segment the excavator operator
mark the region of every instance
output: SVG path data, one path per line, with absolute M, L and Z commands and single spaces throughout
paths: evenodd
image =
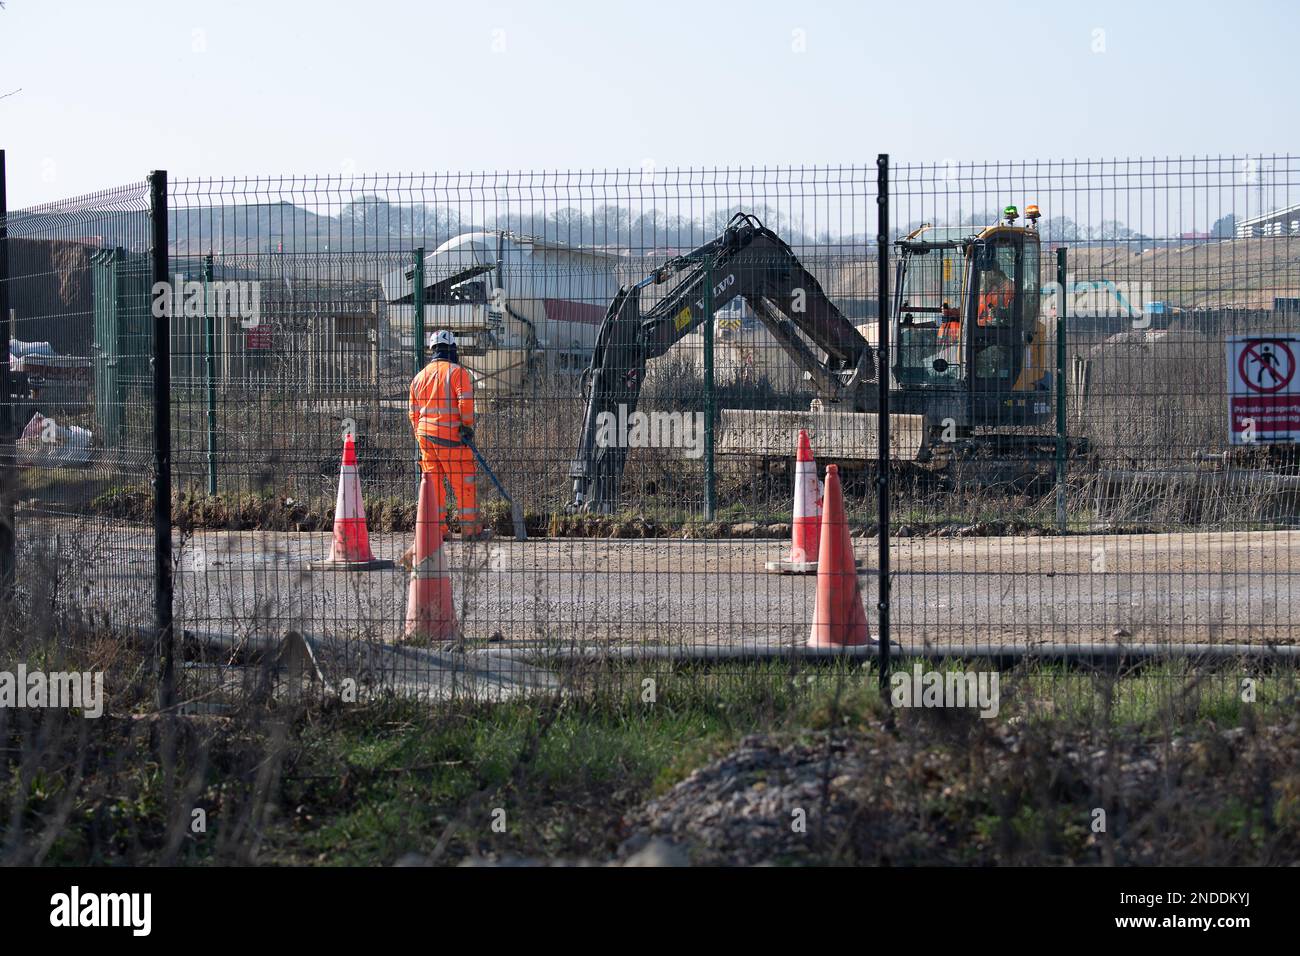
M 980 296 L 977 317 L 977 325 L 984 326 L 1005 324 L 1008 318 L 1007 312 L 1013 304 L 1015 288 L 1014 283 L 1005 273 L 1000 266 L 995 263 L 984 273 L 984 290 Z

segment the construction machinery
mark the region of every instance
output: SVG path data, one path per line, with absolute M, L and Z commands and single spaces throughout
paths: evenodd
M 602 305 L 617 291 L 619 256 L 606 250 L 570 246 L 560 242 L 498 230 L 477 230 L 456 235 L 425 256 L 422 265 L 425 330 L 444 328 L 456 333 L 461 361 L 473 372 L 478 393 L 499 398 L 527 390 L 541 372 L 575 378 L 588 361 L 602 317 Z M 395 345 L 408 354 L 414 350 L 414 297 L 415 269 L 412 263 L 382 279 L 390 322 L 399 340 Z
M 1026 446 L 1043 439 L 1023 430 L 1052 420 L 1054 365 L 1048 346 L 1052 334 L 1041 312 L 1040 240 L 1037 229 L 1038 207 L 1031 205 L 1026 208 L 1028 226 L 1017 226 L 1018 209 L 1008 205 L 1001 221 L 971 236 L 966 227 L 921 227 L 894 244 L 898 251 L 891 330 L 894 343 L 890 402 L 891 412 L 924 415 L 929 448 L 971 438 L 980 429 L 1002 429 L 1001 445 L 1018 433 Z
M 814 392 L 808 412 L 727 408 L 719 414 L 720 448 L 730 453 L 787 456 L 798 428 L 810 429 L 820 456 L 845 460 L 876 457 L 879 351 L 840 311 L 786 243 L 751 214 L 736 213 L 721 236 L 687 254 L 675 256 L 635 284 L 622 287 L 609 306 L 581 385 L 587 398 L 582 436 L 569 473 L 574 482 L 573 510 L 613 511 L 629 448 L 600 440 L 605 422 L 625 419 L 636 410 L 648 362 L 661 354 L 741 297 L 802 373 Z M 898 262 L 890 319 L 895 347 L 890 368 L 891 456 L 926 461 L 938 443 L 959 444 L 993 440 L 1028 443 L 1022 427 L 1044 423 L 1052 415 L 1052 372 L 1040 302 L 1038 209 L 1030 206 L 1027 226 L 1017 226 L 1018 210 L 1007 206 L 1002 220 L 974 235 L 924 226 L 896 243 Z M 641 309 L 642 291 L 672 281 L 676 283 L 645 311 Z

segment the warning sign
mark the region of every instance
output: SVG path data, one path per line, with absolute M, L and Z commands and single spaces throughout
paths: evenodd
M 1297 359 L 1300 355 L 1300 336 L 1232 336 L 1227 340 L 1228 388 L 1230 439 L 1232 444 L 1300 442 L 1300 379 L 1296 377 Z
M 257 325 L 247 330 L 245 346 L 247 350 L 270 350 L 273 346 L 273 331 L 271 325 Z

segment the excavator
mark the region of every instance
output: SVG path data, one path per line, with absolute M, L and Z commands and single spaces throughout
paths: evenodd
M 731 409 L 721 413 L 723 431 L 743 439 L 728 451 L 788 455 L 796 427 L 851 424 L 840 433 L 853 436 L 875 435 L 880 351 L 844 316 L 787 243 L 750 213 L 736 213 L 720 236 L 688 253 L 672 257 L 636 284 L 622 286 L 610 304 L 581 384 L 587 404 L 580 444 L 570 467 L 574 496 L 569 509 L 607 513 L 615 509 L 628 448 L 597 441 L 602 416 L 635 412 L 649 360 L 658 357 L 740 296 L 804 375 L 815 393 L 809 413 Z M 924 462 L 939 443 L 972 443 L 979 429 L 1029 443 L 1034 437 L 1013 432 L 1051 419 L 1053 376 L 1047 348 L 1048 331 L 1040 312 L 1038 209 L 1027 206 L 1028 226 L 1017 226 L 1018 210 L 1008 205 L 1001 221 L 972 235 L 967 229 L 923 226 L 895 243 L 898 262 L 890 313 L 893 361 L 889 370 L 891 426 L 917 437 L 916 446 L 902 455 Z M 871 455 L 864 443 L 851 440 L 852 448 L 832 450 L 827 457 L 853 459 Z M 676 283 L 643 312 L 640 304 L 643 289 Z

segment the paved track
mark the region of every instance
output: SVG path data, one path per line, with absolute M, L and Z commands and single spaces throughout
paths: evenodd
M 1300 631 L 1290 610 L 1300 591 L 1300 531 L 1177 535 L 900 539 L 893 544 L 895 636 L 910 643 L 1055 643 L 1295 641 Z M 764 540 L 564 540 L 447 546 L 460 615 L 470 638 L 500 636 L 508 643 L 710 645 L 781 645 L 803 641 L 812 615 L 815 579 L 764 573 L 763 562 L 782 556 L 783 544 Z M 187 629 L 242 632 L 299 629 L 315 634 L 391 639 L 399 633 L 405 612 L 406 576 L 399 571 L 356 573 L 306 571 L 306 563 L 329 553 L 329 535 L 311 533 L 209 532 L 178 543 L 176 620 Z M 58 533 L 60 604 L 93 606 L 122 623 L 146 623 L 152 608 L 152 556 L 149 530 L 96 525 L 80 529 L 70 520 L 19 523 L 29 572 L 39 566 L 36 555 Z M 861 581 L 869 610 L 876 603 L 875 541 L 856 540 L 867 570 Z M 406 536 L 376 535 L 371 539 L 377 555 L 395 558 L 406 544 Z M 53 576 L 45 569 L 38 574 L 46 588 Z

